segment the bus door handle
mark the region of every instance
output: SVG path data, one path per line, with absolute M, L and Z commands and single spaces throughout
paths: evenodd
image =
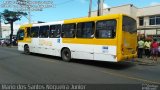
M 89 54 L 93 54 L 95 53 L 91 53 Z
M 56 49 L 51 49 L 54 50 Z
M 74 52 L 76 51 L 71 51 Z
M 47 49 L 46 47 L 45 49 Z
M 37 47 L 40 48 L 42 47 Z

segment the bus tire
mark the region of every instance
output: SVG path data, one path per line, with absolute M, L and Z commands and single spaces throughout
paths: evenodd
M 64 61 L 69 62 L 71 59 L 71 53 L 69 49 L 68 48 L 64 48 L 61 53 L 61 56 Z
M 30 46 L 26 45 L 24 47 L 24 54 L 29 55 L 30 53 L 29 47 Z

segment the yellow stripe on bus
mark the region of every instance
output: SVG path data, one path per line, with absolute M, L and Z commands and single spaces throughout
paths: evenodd
M 62 41 L 62 43 L 66 43 L 79 44 L 84 44 L 97 45 L 117 45 L 117 43 L 116 39 L 107 39 L 109 40 L 103 39 L 98 39 L 92 38 L 94 39 L 89 39 L 83 38 L 85 39 L 81 39 L 77 38 L 79 39 L 75 38 L 71 39 L 72 38 L 63 38 Z

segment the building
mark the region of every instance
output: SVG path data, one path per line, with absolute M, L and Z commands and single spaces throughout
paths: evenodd
M 10 28 L 10 25 L 8 24 L 1 24 L 1 34 L 2 38 L 8 38 L 9 40 L 10 36 L 11 30 Z M 16 35 L 18 30 L 20 26 L 21 25 L 15 24 L 14 25 L 13 35 Z
M 137 20 L 137 27 L 138 31 L 137 29 L 138 34 L 143 34 L 147 36 L 148 35 L 160 35 L 160 9 L 159 11 L 160 5 L 150 6 L 142 8 L 138 8 L 136 7 L 132 4 L 128 4 L 126 5 L 125 5 L 114 7 L 103 9 L 103 15 L 105 14 L 109 14 L 122 13 L 130 16 Z M 97 16 L 97 11 L 92 11 L 91 14 L 91 16 Z
M 8 24 L 2 24 L 1 26 L 2 38 L 6 38 L 9 37 L 10 33 L 10 25 Z

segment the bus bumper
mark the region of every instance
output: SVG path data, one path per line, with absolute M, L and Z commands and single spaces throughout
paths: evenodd
M 134 60 L 136 57 L 137 59 L 137 52 L 136 54 L 126 55 L 122 55 L 121 58 L 118 59 L 118 63 L 119 61 L 123 61 Z

